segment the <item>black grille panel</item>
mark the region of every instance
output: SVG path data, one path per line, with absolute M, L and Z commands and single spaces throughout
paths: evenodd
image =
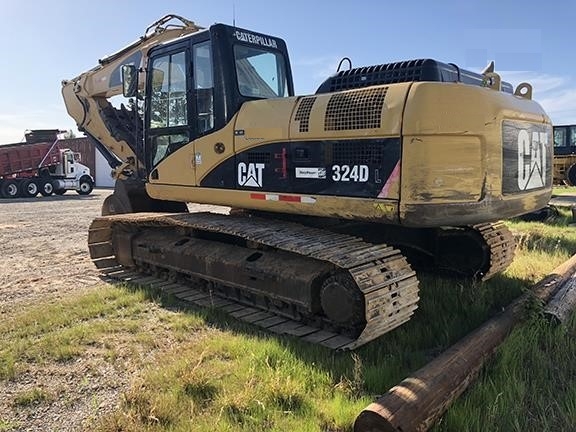
M 269 164 L 271 161 L 271 153 L 267 152 L 251 152 L 247 154 L 248 163 L 260 163 Z
M 343 142 L 336 142 L 332 145 L 331 154 L 327 155 L 328 159 L 327 164 L 359 165 L 382 166 L 386 156 L 385 154 L 387 149 L 382 143 L 371 141 L 366 142 L 358 141 L 354 141 L 350 142 L 347 141 Z
M 376 85 L 385 85 L 397 83 L 419 81 L 446 82 L 461 82 L 473 85 L 484 86 L 483 75 L 463 69 L 452 63 L 447 64 L 430 59 L 418 59 L 357 68 L 339 72 L 331 77 L 321 84 L 316 93 L 327 93 L 358 88 L 363 88 Z M 512 85 L 506 82 L 502 82 L 502 91 L 512 94 Z
M 299 121 L 299 132 L 309 132 L 309 119 L 312 108 L 316 100 L 316 97 L 305 97 L 301 99 L 301 100 L 296 112 L 295 117 L 295 121 Z
M 377 128 L 381 127 L 381 116 L 387 89 L 385 86 L 352 92 L 334 94 L 331 96 L 326 109 L 325 126 L 325 131 L 352 130 L 360 129 Z
M 415 61 L 405 62 L 402 68 L 396 67 L 397 63 L 393 64 L 379 65 L 359 68 L 347 71 L 332 78 L 330 85 L 330 92 L 348 89 L 361 88 L 373 85 L 389 84 L 412 81 L 420 81 L 422 77 L 422 68 Z

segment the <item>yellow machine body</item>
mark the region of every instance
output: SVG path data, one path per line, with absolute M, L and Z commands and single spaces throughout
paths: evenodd
M 353 123 L 348 130 L 326 130 L 327 106 L 332 94 L 318 95 L 308 117 L 309 128 L 304 133 L 300 131 L 301 120 L 295 120 L 297 108 L 307 96 L 246 102 L 227 127 L 183 146 L 158 165 L 146 186 L 148 192 L 153 198 L 223 205 L 283 213 L 289 213 L 393 223 L 416 227 L 471 224 L 497 220 L 522 214 L 546 206 L 552 191 L 549 177 L 552 147 L 552 129 L 549 119 L 539 105 L 533 101 L 484 88 L 455 83 L 401 83 L 369 89 L 385 93 L 385 102 L 381 110 L 372 113 L 380 119 L 378 128 L 357 129 Z M 398 138 L 400 142 L 400 158 L 384 193 L 371 198 L 312 194 L 298 194 L 303 200 L 291 198 L 294 194 L 267 189 L 265 183 L 257 190 L 221 189 L 201 186 L 203 179 L 219 166 L 244 151 L 258 151 L 259 147 L 275 143 L 286 144 L 309 141 L 361 141 L 370 138 Z M 512 150 L 518 152 L 506 161 L 502 143 L 506 137 L 516 146 L 519 134 L 523 129 L 529 134 L 530 144 Z M 523 188 L 507 194 L 502 190 L 506 170 L 515 172 Z M 515 125 L 516 136 L 506 136 L 505 122 Z M 350 90 L 345 92 L 352 97 L 367 90 Z M 536 139 L 531 128 L 535 125 L 539 127 Z M 262 199 L 261 194 L 274 195 L 269 199 Z M 388 179 L 380 179 L 383 187 Z

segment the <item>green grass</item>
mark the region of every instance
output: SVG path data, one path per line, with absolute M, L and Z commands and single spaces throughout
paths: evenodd
M 146 371 L 142 380 L 137 382 L 124 396 L 123 409 L 102 422 L 102 430 L 197 431 L 231 430 L 250 431 L 284 431 L 343 430 L 349 427 L 350 419 L 370 401 L 359 394 L 362 383 L 350 381 L 344 377 L 338 380 L 328 368 L 345 372 L 355 362 L 350 355 L 339 357 L 329 354 L 330 360 L 326 361 L 326 352 L 303 346 L 297 347 L 283 340 L 260 335 L 252 337 L 227 332 L 205 341 L 190 341 L 178 350 L 180 354 L 168 353 L 158 361 L 165 366 L 160 369 L 153 367 Z M 319 363 L 301 357 L 299 351 L 308 351 Z
M 22 392 L 17 395 L 14 400 L 14 405 L 22 407 L 40 404 L 41 403 L 53 399 L 53 396 L 49 394 L 46 390 L 37 387 Z
M 216 323 L 225 330 L 217 339 L 187 344 L 185 350 L 167 354 L 159 362 L 166 366 L 159 372 L 154 366 L 145 371 L 139 382 L 126 394 L 120 410 L 101 424 L 101 431 L 123 430 L 174 431 L 196 430 L 201 431 L 351 431 L 354 418 L 377 395 L 381 394 L 503 308 L 526 289 L 568 258 L 575 249 L 576 233 L 566 234 L 567 213 L 553 224 L 509 222 L 512 230 L 523 233 L 515 262 L 506 273 L 483 284 L 477 284 L 423 276 L 420 309 L 409 323 L 351 354 L 337 354 L 290 339 L 272 337 L 215 313 L 207 315 L 207 320 Z M 453 431 L 471 430 L 477 424 L 481 430 L 508 430 L 510 423 L 521 419 L 503 420 L 509 401 L 498 401 L 491 410 L 491 423 L 476 410 L 463 409 L 459 422 L 447 416 L 439 427 Z M 514 363 L 498 366 L 503 370 L 524 370 L 525 358 L 512 357 Z M 476 407 L 489 406 L 494 399 L 485 399 L 482 394 L 470 405 Z M 493 377 L 487 370 L 481 379 L 498 380 L 500 386 L 507 386 L 507 377 Z M 566 367 L 558 379 L 569 379 L 572 371 Z M 515 407 L 519 417 L 533 405 Z M 534 431 L 546 423 L 531 422 Z M 568 394 L 567 407 L 576 401 Z M 530 345 L 523 339 L 519 343 L 529 350 Z M 539 419 L 546 419 L 545 410 Z M 471 415 L 476 415 L 477 419 L 467 419 Z M 514 353 L 516 349 L 513 345 L 509 350 Z M 551 372 L 543 368 L 544 375 Z
M 7 421 L 0 418 L 0 432 L 4 432 L 11 431 L 17 428 L 18 426 L 18 424 L 14 422 Z
M 553 188 L 553 195 L 576 195 L 576 187 L 566 186 L 557 186 Z
M 475 385 L 451 407 L 434 430 L 439 431 L 573 431 L 576 424 L 576 389 L 574 385 L 576 370 L 576 313 L 572 314 L 571 318 L 565 326 L 554 326 L 547 322 L 536 308 L 528 319 L 516 328 L 498 351 L 496 355 L 483 371 Z M 571 218 L 567 209 L 561 209 L 561 217 L 551 224 L 517 222 L 509 224 L 512 229 L 522 234 L 516 259 L 506 274 L 537 280 L 543 269 L 547 272 L 576 253 L 576 230 L 564 227 Z
M 37 306 L 14 312 L 12 318 L 0 324 L 0 380 L 15 379 L 28 363 L 67 362 L 95 348 L 110 362 L 127 355 L 118 349 L 119 340 L 136 352 L 128 360 L 141 362 L 141 371 L 121 397 L 120 407 L 93 427 L 101 432 L 122 431 L 314 431 L 349 432 L 358 413 L 369 403 L 496 313 L 576 251 L 576 230 L 565 226 L 569 219 L 568 211 L 562 210 L 562 217 L 553 224 L 508 222 L 520 240 L 515 261 L 506 272 L 482 284 L 421 275 L 421 305 L 411 321 L 352 353 L 336 353 L 286 337 L 273 336 L 216 311 L 182 309 L 152 292 L 119 287 L 104 287 L 100 291 L 71 297 L 60 304 Z M 576 421 L 576 392 L 573 385 L 576 374 L 576 320 L 572 319 L 567 327 L 552 328 L 542 320 L 537 309 L 516 329 L 482 373 L 478 382 L 448 412 L 436 427 L 437 431 L 567 431 Z M 32 405 L 42 395 L 26 395 Z M 152 353 L 143 359 L 138 350 L 147 350 Z
M 453 405 L 436 429 L 438 431 L 486 431 L 488 425 L 494 425 L 488 430 L 511 431 L 573 431 L 576 424 L 576 388 L 573 383 L 576 372 L 576 314 L 564 327 L 552 327 L 546 322 L 540 319 L 533 319 L 517 328 L 508 339 L 471 391 Z
M 43 364 L 49 362 L 65 362 L 75 359 L 89 349 L 104 351 L 109 359 L 117 358 L 116 348 L 119 341 L 132 341 L 133 345 L 154 346 L 158 341 L 149 334 L 146 323 L 151 315 L 155 300 L 149 292 L 108 286 L 84 295 L 72 296 L 58 303 L 32 306 L 13 313 L 0 322 L 0 380 L 15 379 L 27 364 Z M 177 339 L 190 330 L 201 327 L 203 323 L 200 318 L 187 317 L 183 319 L 182 315 L 165 313 L 159 316 L 160 325 L 171 332 L 171 336 Z
M 535 223 L 514 221 L 508 223 L 511 230 L 516 233 L 518 249 L 514 262 L 506 273 L 508 275 L 534 281 L 576 253 L 576 229 L 566 226 L 573 221 L 570 210 L 566 208 L 558 208 L 560 216 L 550 223 Z

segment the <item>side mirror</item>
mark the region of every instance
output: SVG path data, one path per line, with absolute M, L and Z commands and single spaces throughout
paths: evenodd
M 129 97 L 134 97 L 137 95 L 138 83 L 138 71 L 134 65 L 123 65 L 121 70 L 122 72 L 122 80 L 123 96 L 128 98 Z

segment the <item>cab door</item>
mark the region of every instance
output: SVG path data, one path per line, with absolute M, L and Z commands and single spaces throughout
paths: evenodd
M 212 39 L 195 42 L 191 47 L 192 55 L 194 108 L 197 114 L 194 120 L 197 133 L 194 142 L 194 161 L 196 169 L 196 184 L 206 187 L 229 187 L 228 180 L 232 177 L 224 162 L 232 156 L 233 148 L 229 143 L 231 135 L 227 130 L 223 131 L 222 126 L 216 124 L 216 105 L 214 75 L 214 55 L 212 43 Z M 220 104 L 223 98 L 220 90 Z
M 146 156 L 151 183 L 185 186 L 196 186 L 204 173 L 211 164 L 209 159 L 214 153 L 212 139 L 207 139 L 210 143 L 210 149 L 204 149 L 203 138 L 212 133 L 215 127 L 212 47 L 210 39 L 192 40 L 180 49 L 175 49 L 155 54 L 150 63 L 149 89 L 150 99 L 147 120 Z
M 149 64 L 147 90 L 149 101 L 145 118 L 145 155 L 150 183 L 167 184 L 194 185 L 195 179 L 192 146 L 188 145 L 195 137 L 194 110 L 191 95 L 192 84 L 191 75 L 190 53 L 187 44 L 180 44 L 167 48 L 155 53 L 152 57 Z
M 69 151 L 64 153 L 65 166 L 65 170 L 64 174 L 66 178 L 75 178 L 76 174 L 75 171 L 75 159 L 73 151 Z

